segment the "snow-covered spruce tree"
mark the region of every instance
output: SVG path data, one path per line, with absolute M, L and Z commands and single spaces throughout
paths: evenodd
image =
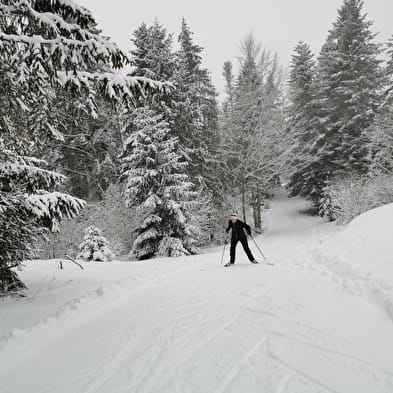
M 36 237 L 44 233 L 45 229 L 56 231 L 60 220 L 64 218 L 72 218 L 79 214 L 84 205 L 83 201 L 65 194 L 54 191 L 65 179 L 62 175 L 42 168 L 45 162 L 30 157 L 26 157 L 16 154 L 7 148 L 4 139 L 0 135 L 0 293 L 15 290 L 24 287 L 11 268 L 18 267 L 23 260 L 34 255 L 33 243 Z
M 219 199 L 220 189 L 215 172 L 218 156 L 219 135 L 218 130 L 218 111 L 216 98 L 217 93 L 212 83 L 209 71 L 202 67 L 202 59 L 201 54 L 203 48 L 194 43 L 191 30 L 183 18 L 180 34 L 178 38 L 180 49 L 176 54 L 177 66 L 175 80 L 178 88 L 173 96 L 177 104 L 174 122 L 174 135 L 178 137 L 185 160 L 189 163 L 187 172 L 195 185 L 202 186 L 204 190 L 213 193 L 214 197 Z
M 195 194 L 192 190 L 193 186 L 185 172 L 187 163 L 181 160 L 178 150 L 178 140 L 171 136 L 167 122 L 162 119 L 162 115 L 158 114 L 151 109 L 146 107 L 137 109 L 134 113 L 134 117 L 127 131 L 129 135 L 124 144 L 123 165 L 123 177 L 126 183 L 125 190 L 126 203 L 130 207 L 137 207 L 140 216 L 140 220 L 136 230 L 137 236 L 133 244 L 132 254 L 139 259 L 149 259 L 158 255 L 169 256 L 187 255 L 197 252 L 195 245 L 199 236 L 199 231 L 193 222 L 193 218 L 190 212 L 194 204 Z
M 80 253 L 78 254 L 77 259 L 81 259 L 87 261 L 97 261 L 104 262 L 111 261 L 115 258 L 109 247 L 109 243 L 107 239 L 103 236 L 101 230 L 95 226 L 91 226 L 85 229 L 85 234 L 84 238 L 82 242 L 79 246 Z
M 368 21 L 363 13 L 363 2 L 359 0 L 345 0 L 338 12 L 339 14 L 320 53 L 315 81 L 316 85 L 316 96 L 313 105 L 316 110 L 315 123 L 315 158 L 313 162 L 314 171 L 308 171 L 308 176 L 320 180 L 314 186 L 314 194 L 321 196 L 325 181 L 332 179 L 343 172 L 351 172 L 361 174 L 366 172 L 369 164 L 368 160 L 367 137 L 364 133 L 373 122 L 378 107 L 380 103 L 381 74 L 380 63 L 378 56 L 380 52 L 379 46 L 373 42 L 374 36 L 370 29 L 372 22 Z
M 168 34 L 165 28 L 156 21 L 151 27 L 143 24 L 134 32 L 133 42 L 134 48 L 131 53 L 136 67 L 136 75 L 153 77 L 158 80 L 167 80 L 176 82 L 177 90 L 172 94 L 164 96 L 157 94 L 149 100 L 149 106 L 156 112 L 162 115 L 170 129 L 170 135 L 177 137 L 179 141 L 179 147 L 183 160 L 189 164 L 186 171 L 198 192 L 209 195 L 210 201 L 210 209 L 218 208 L 222 201 L 221 182 L 216 180 L 223 177 L 218 175 L 219 154 L 218 143 L 216 94 L 207 71 L 201 67 L 200 47 L 193 44 L 190 31 L 187 25 L 183 21 L 181 39 L 180 52 L 174 53 L 172 47 L 172 35 Z M 144 101 L 139 105 L 145 105 Z
M 292 196 L 298 195 L 307 196 L 312 195 L 314 184 L 305 180 L 312 180 L 307 176 L 307 172 L 313 160 L 312 147 L 315 138 L 313 124 L 313 108 L 311 104 L 314 98 L 313 83 L 315 68 L 315 64 L 311 50 L 308 44 L 300 41 L 294 49 L 291 63 L 288 83 L 290 104 L 288 110 L 288 135 L 287 133 L 288 147 L 285 152 L 286 164 L 288 167 L 289 177 L 289 181 L 287 186 Z
M 167 33 L 166 29 L 156 20 L 152 26 L 148 26 L 144 23 L 134 32 L 132 41 L 135 48 L 131 51 L 133 62 L 136 68 L 134 73 L 137 75 L 148 77 L 161 81 L 168 81 L 173 79 L 176 65 L 172 48 L 172 35 Z
M 159 81 L 175 81 L 176 66 L 175 55 L 172 48 L 172 35 L 168 34 L 165 28 L 157 21 L 151 27 L 143 23 L 133 34 L 132 42 L 135 47 L 131 52 L 133 62 L 135 65 L 135 74 L 144 77 L 151 77 Z M 162 95 L 161 92 L 156 92 L 148 101 L 148 105 L 158 113 L 162 114 L 164 118 L 170 126 L 172 135 L 176 134 L 173 125 L 176 117 L 177 109 L 177 103 L 175 99 L 175 93 L 168 95 Z M 146 105 L 146 100 L 141 100 L 137 106 L 142 106 Z
M 61 118 L 56 110 L 56 88 L 62 88 L 73 94 L 83 107 L 95 114 L 95 95 L 100 92 L 111 98 L 124 101 L 128 104 L 135 103 L 144 92 L 159 89 L 166 91 L 169 87 L 161 83 L 138 77 L 131 77 L 113 72 L 128 62 L 127 57 L 113 44 L 99 34 L 94 20 L 89 11 L 70 0 L 18 0 L 7 0 L 0 3 L 0 198 L 0 242 L 0 262 L 1 290 L 6 291 L 22 285 L 10 268 L 19 266 L 22 260 L 32 256 L 34 238 L 46 228 L 56 231 L 60 218 L 76 216 L 83 206 L 83 201 L 55 191 L 64 180 L 63 176 L 43 168 L 46 163 L 31 156 L 52 139 L 63 140 L 63 136 L 59 129 Z

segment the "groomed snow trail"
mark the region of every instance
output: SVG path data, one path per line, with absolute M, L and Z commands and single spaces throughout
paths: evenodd
M 221 248 L 211 253 L 177 260 L 122 264 L 119 275 L 104 286 L 80 296 L 33 326 L 14 330 L 0 341 L 0 377 L 2 393 L 290 393 L 391 393 L 393 389 L 393 325 L 389 316 L 367 299 L 345 288 L 322 270 L 312 268 L 319 262 L 311 258 L 308 251 L 337 229 L 301 212 L 308 206 L 301 199 L 289 199 L 280 191 L 273 202 L 267 219 L 268 229 L 265 235 L 256 239 L 269 259 L 275 262 L 274 266 L 249 264 L 239 246 L 237 264 L 232 268 L 224 269 L 220 264 Z M 102 269 L 117 268 L 115 264 L 104 265 Z M 54 293 L 49 292 L 45 296 L 46 301 Z M 31 301 L 31 307 L 41 299 Z

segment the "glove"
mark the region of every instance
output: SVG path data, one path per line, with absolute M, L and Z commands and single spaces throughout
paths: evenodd
M 225 240 L 225 245 L 229 244 L 228 243 L 228 240 L 226 238 Z
M 247 233 L 250 237 L 251 235 L 251 230 L 248 230 Z

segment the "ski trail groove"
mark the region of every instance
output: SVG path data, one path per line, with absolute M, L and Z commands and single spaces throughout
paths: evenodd
M 190 353 L 187 353 L 185 357 L 181 360 L 177 362 L 177 366 L 185 363 L 190 360 L 193 356 L 201 351 L 211 342 L 224 331 L 234 324 L 239 318 L 239 313 L 235 317 L 228 321 L 223 324 L 210 335 L 195 347 L 197 348 L 192 349 Z M 174 371 L 172 367 L 174 365 L 169 365 L 172 369 L 169 374 L 165 375 L 165 379 L 169 379 L 173 375 Z M 146 392 L 153 393 L 156 391 L 154 386 Z M 159 379 L 164 378 L 164 375 L 160 375 Z M 163 370 L 166 371 L 168 370 Z
M 290 372 L 299 376 L 300 378 L 305 379 L 309 381 L 316 386 L 321 389 L 329 393 L 343 393 L 330 387 L 320 381 L 319 380 L 292 366 L 284 360 L 270 351 L 268 355 L 269 355 L 270 358 L 274 360 L 289 371 Z
M 246 364 L 249 359 L 265 344 L 268 337 L 264 336 L 247 352 L 239 362 L 234 365 L 226 375 L 223 380 L 219 387 L 213 393 L 224 393 L 225 389 L 229 386 L 239 373 Z
M 269 331 L 269 334 L 299 343 L 303 345 L 311 347 L 325 354 L 327 353 L 350 360 L 368 367 L 375 371 L 377 371 L 382 374 L 393 376 L 393 373 L 385 370 L 381 369 L 375 365 L 365 360 L 360 359 L 352 355 L 343 352 L 328 348 L 324 346 L 320 345 L 314 343 L 299 339 L 275 330 L 276 331 Z

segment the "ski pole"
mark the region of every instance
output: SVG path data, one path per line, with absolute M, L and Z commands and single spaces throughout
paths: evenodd
M 225 240 L 224 244 L 223 253 L 222 251 L 221 265 L 223 263 L 224 255 L 227 242 L 227 240 Z
M 261 254 L 265 261 L 266 263 L 267 261 L 267 260 L 265 256 L 260 248 L 252 236 L 250 234 L 250 236 L 254 243 L 257 248 Z

